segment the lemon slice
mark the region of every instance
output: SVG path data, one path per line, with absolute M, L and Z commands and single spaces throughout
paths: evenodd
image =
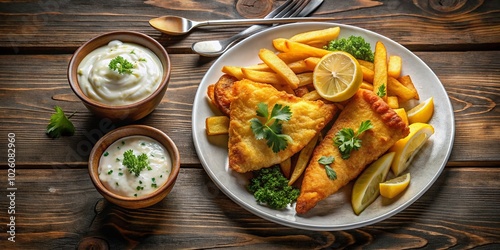
M 316 66 L 313 72 L 313 85 L 320 96 L 327 100 L 335 102 L 339 102 L 347 100 L 355 94 L 361 85 L 363 78 L 362 70 L 357 60 L 353 56 L 348 53 L 340 51 L 335 51 L 322 57 Z
M 385 181 L 395 154 L 394 152 L 389 152 L 384 155 L 374 162 L 363 171 L 354 184 L 352 192 L 351 202 L 354 212 L 358 215 L 368 206 L 379 196 L 379 183 Z
M 380 195 L 387 198 L 393 198 L 395 197 L 405 190 L 408 186 L 410 182 L 410 173 L 406 173 L 405 175 L 400 176 L 379 184 L 380 191 Z
M 405 171 L 415 156 L 425 143 L 430 136 L 434 133 L 434 129 L 432 125 L 424 123 L 414 123 L 409 125 L 410 132 L 408 136 L 404 138 L 397 141 L 389 150 L 391 152 L 395 152 L 395 156 L 391 166 L 394 175 L 398 176 Z
M 410 124 L 413 123 L 419 122 L 423 123 L 427 123 L 431 118 L 433 114 L 434 110 L 434 108 L 433 97 L 429 98 L 423 102 L 412 108 L 407 112 L 408 119 Z

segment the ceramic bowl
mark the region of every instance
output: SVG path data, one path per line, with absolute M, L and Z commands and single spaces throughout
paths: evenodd
M 173 187 L 179 174 L 180 166 L 180 158 L 178 150 L 174 143 L 165 133 L 158 129 L 144 125 L 128 125 L 111 131 L 102 137 L 94 146 L 90 154 L 88 165 L 89 174 L 92 181 L 98 192 L 106 199 L 110 202 L 125 208 L 136 209 L 151 206 L 163 200 L 169 194 Z M 146 136 L 151 138 L 163 145 L 170 155 L 171 161 L 171 171 L 167 180 L 164 184 L 160 186 L 152 193 L 143 196 L 133 197 L 126 197 L 115 193 L 107 189 L 100 179 L 98 171 L 101 157 L 111 144 L 123 138 L 136 135 L 139 136 Z
M 76 50 L 69 62 L 67 73 L 68 80 L 71 88 L 76 95 L 91 112 L 100 117 L 108 118 L 116 122 L 131 122 L 143 118 L 152 112 L 161 101 L 165 94 L 169 82 L 171 65 L 169 57 L 164 47 L 154 39 L 142 33 L 129 31 L 118 31 L 103 34 L 89 40 Z M 78 74 L 79 66 L 83 59 L 91 52 L 98 48 L 105 46 L 112 40 L 119 40 L 123 42 L 133 43 L 150 49 L 161 61 L 163 69 L 163 75 L 159 87 L 150 95 L 144 99 L 131 104 L 116 106 L 101 103 L 90 98 L 84 94 L 78 80 Z

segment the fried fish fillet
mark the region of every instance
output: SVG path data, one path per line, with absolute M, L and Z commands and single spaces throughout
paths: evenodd
M 350 100 L 322 141 L 315 150 L 305 173 L 301 188 L 301 192 L 297 200 L 296 211 L 299 214 L 304 214 L 314 207 L 320 201 L 326 198 L 334 193 L 354 179 L 363 171 L 366 166 L 378 158 L 383 154 L 398 140 L 408 135 L 409 129 L 399 116 L 380 98 L 371 91 L 361 89 Z M 373 128 L 362 133 L 359 138 L 363 141 L 360 149 L 352 151 L 349 159 L 343 159 L 337 146 L 334 145 L 334 138 L 337 132 L 345 128 L 351 128 L 356 132 L 360 125 L 364 120 L 370 120 L 373 126 Z M 323 156 L 333 156 L 336 160 L 330 165 L 336 173 L 338 179 L 332 180 L 326 175 L 325 166 L 317 161 Z
M 241 173 L 252 171 L 271 166 L 282 162 L 301 150 L 333 117 L 336 113 L 337 109 L 333 104 L 326 104 L 321 101 L 308 101 L 287 93 L 283 91 L 279 91 L 270 85 L 266 84 L 258 83 L 245 79 L 234 83 L 233 88 L 233 94 L 235 98 L 231 103 L 230 110 L 229 140 L 228 145 L 229 165 L 231 169 Z M 259 103 L 263 103 L 267 104 L 270 110 L 277 103 L 285 106 L 289 106 L 292 113 L 290 120 L 282 123 L 282 133 L 290 136 L 293 141 L 289 142 L 285 150 L 276 153 L 266 144 L 266 140 L 257 140 L 251 128 L 250 120 L 256 117 L 257 107 Z

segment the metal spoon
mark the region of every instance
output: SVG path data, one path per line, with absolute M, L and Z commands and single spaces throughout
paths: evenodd
M 164 33 L 171 35 L 183 35 L 188 33 L 195 28 L 205 26 L 228 25 L 240 25 L 263 24 L 276 24 L 280 23 L 301 22 L 324 21 L 329 19 L 321 18 L 283 18 L 261 19 L 241 19 L 219 20 L 211 20 L 199 22 L 188 19 L 183 17 L 173 16 L 164 16 L 152 19 L 149 22 L 152 27 Z

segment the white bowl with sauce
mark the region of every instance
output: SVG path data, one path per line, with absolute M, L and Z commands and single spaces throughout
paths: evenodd
M 155 128 L 144 125 L 130 125 L 113 130 L 101 138 L 95 145 L 90 154 L 88 165 L 90 178 L 100 194 L 109 201 L 122 207 L 134 209 L 151 206 L 163 200 L 172 190 L 180 170 L 180 159 L 178 150 L 173 141 L 163 132 Z M 140 170 L 140 164 L 131 164 L 130 159 L 139 161 L 148 163 Z
M 169 57 L 164 47 L 154 39 L 142 33 L 129 31 L 117 31 L 103 34 L 91 39 L 76 50 L 69 63 L 67 73 L 70 86 L 86 107 L 97 116 L 108 118 L 116 122 L 130 122 L 138 120 L 149 114 L 158 106 L 165 94 L 170 77 L 170 70 L 171 66 Z

